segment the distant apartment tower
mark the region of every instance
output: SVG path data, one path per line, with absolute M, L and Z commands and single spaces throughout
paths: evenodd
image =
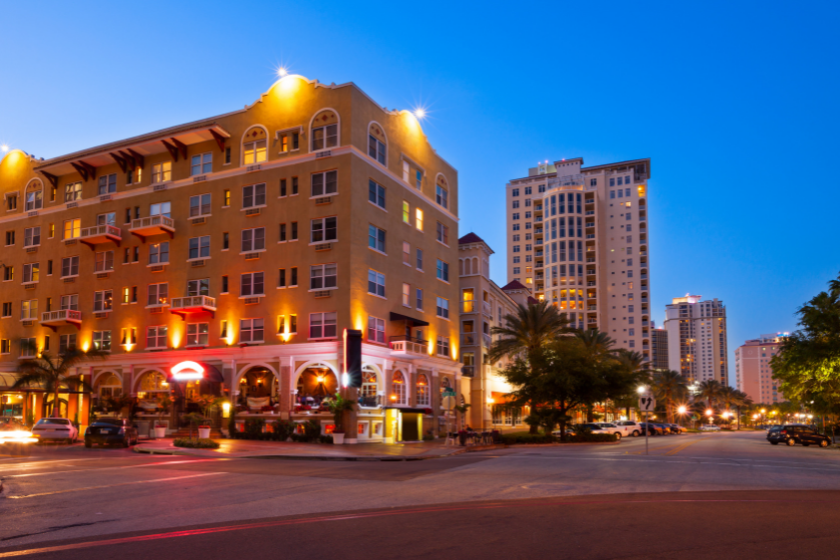
M 532 289 L 535 298 L 553 303 L 578 328 L 597 328 L 611 336 L 620 347 L 640 352 L 650 360 L 649 302 L 650 298 L 647 223 L 647 181 L 650 175 L 650 158 L 582 168 L 582 157 L 541 164 L 530 169 L 528 176 L 511 180 L 506 187 L 506 205 L 508 245 L 508 282 L 517 281 Z
M 716 299 L 703 301 L 698 294 L 672 299 L 672 304 L 666 305 L 666 319 L 664 325 L 668 338 L 668 361 L 670 370 L 679 371 L 691 382 L 701 382 L 714 379 L 725 385 L 728 384 L 728 367 L 726 325 L 726 309 L 722 302 Z
M 748 340 L 735 351 L 735 361 L 736 385 L 737 389 L 745 393 L 756 403 L 764 403 L 768 404 L 781 402 L 785 400 L 784 396 L 778 391 L 778 384 L 772 376 L 773 372 L 769 361 L 777 354 L 788 333 L 777 333 L 775 334 L 762 334 L 759 339 Z
M 668 353 L 668 332 L 663 328 L 655 328 L 652 322 L 651 331 L 651 343 L 652 351 L 651 366 L 654 371 L 664 371 L 669 370 Z

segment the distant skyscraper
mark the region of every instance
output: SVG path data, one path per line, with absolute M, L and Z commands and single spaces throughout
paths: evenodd
M 728 385 L 728 367 L 726 325 L 726 308 L 718 299 L 701 301 L 701 296 L 687 295 L 672 300 L 672 304 L 666 305 L 666 318 L 664 326 L 668 334 L 668 357 L 669 369 L 681 372 L 690 382 L 701 382 L 714 379 L 725 385 Z
M 650 162 L 647 158 L 595 166 L 583 167 L 583 158 L 571 158 L 542 164 L 530 169 L 527 177 L 512 179 L 506 186 L 507 241 L 508 245 L 508 282 L 518 281 L 533 290 L 535 299 L 549 301 L 568 317 L 574 327 L 598 328 L 616 340 L 618 346 L 639 352 L 650 360 L 648 226 L 647 182 L 650 175 Z
M 654 371 L 665 371 L 669 369 L 668 354 L 668 332 L 663 328 L 652 328 L 652 357 L 651 366 Z
M 775 403 L 785 401 L 784 397 L 778 390 L 777 382 L 772 377 L 771 358 L 778 353 L 780 347 L 789 333 L 778 333 L 774 334 L 762 334 L 759 339 L 748 340 L 735 351 L 736 388 L 745 393 L 756 403 Z

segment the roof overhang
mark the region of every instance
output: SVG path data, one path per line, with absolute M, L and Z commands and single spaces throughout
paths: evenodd
M 429 326 L 428 322 L 394 312 L 390 312 L 389 321 L 407 321 L 412 323 L 414 327 L 422 327 Z

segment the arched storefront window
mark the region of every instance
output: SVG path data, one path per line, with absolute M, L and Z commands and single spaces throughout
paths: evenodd
M 144 393 L 169 392 L 169 385 L 163 373 L 153 371 L 144 373 L 139 380 L 138 389 L 138 396 Z
M 325 364 L 315 364 L 308 367 L 301 373 L 297 383 L 296 405 L 304 408 L 308 407 L 314 409 L 319 408 L 322 401 L 327 397 L 331 397 L 335 395 L 338 387 L 337 379 L 330 367 Z
M 359 394 L 359 405 L 363 407 L 375 407 L 380 405 L 378 390 L 378 382 L 376 370 L 372 366 L 366 365 L 362 369 L 362 385 Z
M 101 376 L 96 385 L 96 392 L 100 398 L 105 397 L 119 397 L 122 393 L 122 385 L 118 377 L 112 373 Z
M 246 411 L 252 413 L 264 413 L 279 410 L 279 401 L 280 395 L 276 378 L 272 371 L 264 367 L 251 367 L 239 380 L 239 393 L 237 405 L 237 410 Z
M 425 374 L 420 374 L 417 378 L 416 395 L 418 407 L 423 406 L 430 406 L 430 389 L 428 379 Z
M 394 397 L 393 402 L 396 405 L 407 405 L 407 389 L 405 377 L 401 371 L 395 371 L 393 378 L 393 393 Z

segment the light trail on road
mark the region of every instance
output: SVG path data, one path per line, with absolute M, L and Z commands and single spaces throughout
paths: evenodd
M 178 480 L 225 474 L 230 474 L 223 472 L 215 472 L 213 473 L 205 473 L 175 477 L 171 477 L 160 479 L 143 480 L 107 485 L 61 490 L 33 494 L 19 495 L 10 495 L 6 497 L 9 499 L 22 499 L 38 497 L 75 492 L 102 489 L 131 485 L 173 481 Z

